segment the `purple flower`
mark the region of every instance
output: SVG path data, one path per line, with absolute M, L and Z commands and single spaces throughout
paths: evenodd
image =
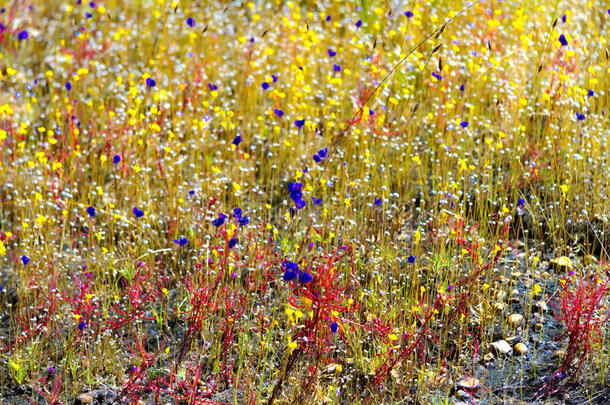
M 265 82 L 262 82 L 261 86 L 263 90 L 267 90 L 270 86 L 269 83 Z
M 320 163 L 322 159 L 320 158 L 318 154 L 313 154 L 313 159 L 316 163 Z
M 67 91 L 71 91 L 72 87 L 72 86 L 71 82 L 67 81 L 69 82 L 66 82 L 65 87 Z
M 325 21 L 326 19 L 326 23 L 327 22 L 331 21 L 331 16 L 329 15 L 327 15 Z M 610 9 L 609 12 L 610 14 Z
M 567 19 L 567 15 L 564 14 L 561 19 L 562 19 L 562 22 L 565 23 L 566 23 Z
M 577 120 L 579 121 L 583 121 L 585 119 L 585 115 L 580 113 L 576 113 Z
M 229 249 L 231 249 L 235 247 L 237 245 L 238 241 L 236 238 L 232 238 L 228 243 L 228 244 Z
M 121 156 L 117 154 L 113 156 L 113 162 L 114 164 L 118 164 L 121 160 Z
M 331 332 L 334 334 L 336 334 L 338 330 L 338 324 L 336 322 L 332 322 L 329 327 L 330 327 Z
M 18 37 L 19 40 L 24 40 L 28 38 L 28 32 L 25 30 L 21 30 L 23 31 L 19 32 Z
M 411 254 L 408 258 L 408 263 L 412 263 L 411 264 L 415 263 L 416 259 L 416 256 L 412 255 Z
M 381 199 L 377 198 L 379 197 L 374 197 L 374 205 L 377 206 L 381 206 L 383 204 Z
M 86 328 L 86 324 L 85 321 L 81 321 L 78 325 L 78 329 L 82 331 Z
M 237 218 L 238 219 L 242 217 L 242 209 L 238 207 L 233 210 L 233 217 Z
M 299 266 L 297 263 L 286 260 L 281 263 L 281 266 L 286 270 L 294 271 L 295 272 L 299 271 Z
M 296 183 L 292 182 L 288 185 L 288 189 L 290 193 L 291 198 L 295 204 L 295 205 L 297 209 L 301 209 L 306 206 L 306 202 L 302 200 L 302 184 L 300 183 Z
M 439 81 L 443 80 L 442 79 L 442 75 L 435 73 L 437 72 L 432 72 L 432 76 L 436 78 Z
M 301 183 L 297 183 L 291 182 L 288 186 L 288 190 L 291 194 L 291 198 L 294 200 L 298 200 L 301 199 L 302 195 L 302 185 Z
M 414 16 L 413 12 L 409 10 L 410 11 L 406 11 L 404 14 L 408 19 L 412 18 Z
M 525 204 L 525 200 L 522 198 L 518 198 L 518 205 L 519 207 L 523 207 Z
M 90 217 L 95 217 L 96 215 L 96 211 L 94 207 L 90 206 L 86 209 L 86 210 Z
M 242 141 L 242 137 L 239 135 L 238 135 L 233 139 L 232 144 L 236 146 L 240 146 L 239 145 Z
M 303 127 L 305 123 L 305 119 L 300 119 L 302 120 L 296 120 L 294 121 L 294 125 L 299 128 L 299 129 Z
M 151 78 L 147 78 L 146 81 L 146 83 L 147 87 L 152 88 L 156 86 L 156 81 Z
M 217 228 L 224 224 L 226 216 L 226 215 L 221 212 L 218 217 L 214 220 L 212 222 L 213 225 Z
M 178 239 L 173 241 L 177 244 L 181 246 L 181 247 L 186 245 L 187 243 L 188 245 L 188 239 L 185 237 L 182 236 Z
M 218 90 L 218 86 L 214 84 L 210 83 L 208 83 L 208 86 L 210 91 L 214 91 Z
M 340 65 L 336 64 L 333 64 L 333 70 L 336 72 L 340 72 L 341 70 L 341 69 Z
M 330 58 L 334 58 L 332 57 L 336 56 L 336 52 L 333 50 L 329 48 L 328 50 L 328 54 Z
M 238 224 L 242 227 L 248 225 L 249 223 L 249 218 L 246 216 L 242 216 L 244 217 L 239 218 Z
M 284 113 L 282 110 L 278 109 L 274 109 L 274 113 L 279 117 L 281 117 L 285 114 Z
M 322 200 L 320 199 L 318 199 L 314 197 L 312 197 L 313 204 L 316 205 L 321 206 L 322 204 Z
M 287 260 L 284 260 L 281 265 L 285 272 L 283 279 L 286 281 L 290 281 L 296 278 L 297 273 L 300 273 L 298 264 Z
M 276 75 L 272 74 L 271 76 L 274 84 L 275 83 L 278 81 L 278 77 Z
M 323 149 L 319 150 L 317 154 L 319 155 L 319 157 L 323 159 L 326 158 L 328 152 L 328 148 L 326 147 Z
M 310 274 L 306 272 L 303 272 L 299 274 L 299 282 L 304 284 L 309 283 L 313 280 L 313 278 Z
M 595 94 L 594 90 L 590 89 L 588 91 L 588 97 L 594 97 L 595 95 Z
M 447 290 L 449 292 L 451 292 L 453 290 L 454 286 L 452 285 L 448 285 Z
M 356 27 L 358 28 L 362 26 L 362 21 L 360 20 L 358 20 L 355 24 Z
M 25 267 L 30 261 L 30 259 L 27 255 L 23 255 L 21 258 L 21 260 Z
M 192 17 L 188 17 L 186 20 L 186 24 L 190 27 L 194 27 L 195 25 L 195 21 Z
M 559 42 L 560 42 L 562 46 L 567 46 L 568 44 L 568 42 L 564 34 L 561 34 L 559 38 Z
M 144 212 L 141 210 L 136 206 L 133 209 L 133 213 L 136 218 L 140 218 L 144 216 Z
M 469 124 L 468 121 L 462 121 L 460 124 L 461 127 L 463 128 L 467 128 Z

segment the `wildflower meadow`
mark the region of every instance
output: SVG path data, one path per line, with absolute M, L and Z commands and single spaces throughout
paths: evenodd
M 266 1 L 172 0 L 0 0 L 0 404 L 610 404 L 610 119 L 610 4 L 605 0 L 270 0 Z

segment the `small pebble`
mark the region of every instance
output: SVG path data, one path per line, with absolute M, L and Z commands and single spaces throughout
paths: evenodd
M 525 344 L 521 343 L 517 343 L 514 347 L 514 353 L 517 355 L 525 355 L 529 350 Z
M 510 345 L 506 340 L 498 340 L 500 341 L 493 342 L 491 346 L 491 350 L 494 354 L 499 355 L 512 355 L 513 350 Z
M 82 393 L 76 397 L 74 401 L 74 405 L 82 405 L 89 404 L 93 403 L 93 396 L 89 393 Z
M 523 316 L 519 314 L 512 314 L 508 319 L 508 325 L 512 328 L 516 328 L 522 325 L 523 321 Z
M 466 390 L 473 391 L 471 390 L 476 390 L 480 388 L 480 381 L 475 377 L 471 377 L 469 378 L 465 378 L 459 381 L 457 384 L 458 389 Z
M 541 311 L 546 311 L 548 310 L 548 306 L 546 302 L 543 300 L 535 302 L 535 306 Z

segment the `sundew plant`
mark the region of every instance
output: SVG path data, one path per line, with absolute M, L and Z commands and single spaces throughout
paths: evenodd
M 6 0 L 0 3 L 0 402 L 16 404 L 245 404 L 544 403 L 558 400 L 591 403 L 610 401 L 609 261 L 610 163 L 610 4 L 602 0 L 434 0 L 350 1 Z

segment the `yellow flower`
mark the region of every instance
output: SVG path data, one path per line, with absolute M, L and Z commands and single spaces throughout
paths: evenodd
M 419 243 L 421 238 L 421 232 L 420 227 L 418 227 L 415 232 L 413 236 L 413 243 L 416 247 Z
M 540 285 L 538 284 L 534 284 L 532 291 L 532 295 L 535 295 L 533 296 L 540 294 L 542 291 L 542 289 Z
M 47 221 L 46 217 L 42 216 L 43 215 L 38 215 L 36 220 L 39 227 Z

